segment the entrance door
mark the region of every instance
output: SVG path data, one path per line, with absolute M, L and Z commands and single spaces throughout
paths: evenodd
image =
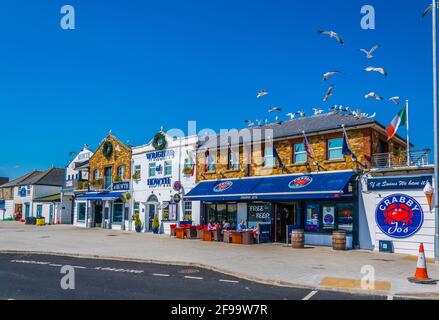
M 97 202 L 95 206 L 95 223 L 96 227 L 100 228 L 102 226 L 103 210 L 103 205 L 100 201 L 99 203 Z
M 30 205 L 31 204 L 27 203 L 25 205 L 25 218 L 29 217 L 30 215 Z
M 156 211 L 156 205 L 154 204 L 149 204 L 148 207 L 148 221 L 149 231 L 153 230 L 152 229 L 152 225 L 153 221 Z
M 277 206 L 277 232 L 276 234 L 277 238 L 277 242 L 280 242 L 285 243 L 287 239 L 287 232 L 286 227 L 289 225 L 295 225 L 295 205 L 284 205 L 282 204 Z
M 49 207 L 49 219 L 48 223 L 51 224 L 53 220 L 53 206 L 52 203 Z
M 23 209 L 22 204 L 16 204 L 15 207 L 15 212 L 18 213 L 22 214 L 23 213 Z

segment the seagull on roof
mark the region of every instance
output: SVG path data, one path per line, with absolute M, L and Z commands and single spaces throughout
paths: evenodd
M 332 96 L 333 88 L 334 90 L 334 85 L 331 85 L 327 91 L 324 98 L 323 99 L 324 102 L 328 101 L 328 99 Z
M 296 119 L 295 118 L 295 115 L 293 113 L 289 113 L 285 115 L 290 118 L 292 120 Z
M 332 31 L 323 30 L 319 30 L 318 33 L 329 36 L 330 38 L 334 38 L 342 45 L 346 44 L 344 42 L 336 32 Z
M 278 107 L 273 107 L 269 109 L 268 112 L 270 113 L 276 111 L 282 111 L 282 108 Z
M 305 117 L 307 115 L 302 111 L 297 111 L 295 114 L 301 117 Z
M 265 121 L 258 119 L 257 118 L 256 123 L 259 125 L 257 126 L 261 126 L 261 124 Z
M 432 11 L 432 4 L 430 4 L 426 9 L 423 14 L 422 17 L 423 18 L 429 13 Z
M 377 113 L 375 111 L 373 114 L 368 117 L 368 119 L 374 119 L 376 117 Z
M 243 122 L 247 123 L 247 124 L 249 127 L 254 126 L 254 122 L 250 120 L 246 120 Z
M 275 119 L 275 123 L 280 125 L 281 123 L 282 125 L 282 121 L 280 121 L 278 116 L 276 116 Z
M 313 109 L 314 115 L 319 115 L 323 114 L 324 110 L 322 109 L 313 108 L 312 111 Z
M 391 101 L 397 105 L 401 104 L 400 103 L 400 97 L 398 96 L 396 96 L 389 99 L 389 101 Z
M 374 52 L 381 46 L 378 45 L 373 46 L 370 50 L 370 51 L 365 50 L 367 49 L 360 49 L 360 51 L 366 54 L 367 59 L 372 59 L 373 57 Z
M 387 72 L 384 68 L 380 67 L 368 67 L 364 69 L 366 70 L 364 71 L 369 72 L 377 72 L 385 76 L 389 75 L 388 74 Z
M 330 71 L 324 74 L 323 77 L 323 81 L 327 81 L 330 77 L 336 74 L 341 74 L 342 72 L 335 70 L 331 71 Z
M 383 100 L 383 97 L 382 97 L 378 95 L 374 92 L 371 92 L 365 95 L 365 99 L 372 99 L 379 100 L 379 101 Z
M 269 94 L 268 93 L 268 92 L 264 90 L 260 90 L 257 95 L 257 97 L 258 99 L 263 97 Z

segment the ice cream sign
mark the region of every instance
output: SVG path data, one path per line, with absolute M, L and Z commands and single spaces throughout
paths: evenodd
M 404 194 L 394 194 L 383 199 L 378 205 L 376 209 L 376 222 L 381 231 L 388 236 L 394 238 L 407 238 L 417 233 L 423 225 L 424 219 L 424 213 L 420 204 L 413 198 Z

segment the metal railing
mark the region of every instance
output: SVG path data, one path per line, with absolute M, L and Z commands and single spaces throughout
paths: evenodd
M 424 149 L 426 150 L 412 151 L 409 152 L 409 158 L 406 151 L 402 151 L 397 153 L 384 153 L 374 154 L 372 157 L 372 168 L 379 169 L 391 168 L 410 167 L 424 167 L 430 165 L 430 149 Z

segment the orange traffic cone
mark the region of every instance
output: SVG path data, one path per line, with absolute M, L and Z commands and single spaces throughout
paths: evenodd
M 437 281 L 430 279 L 428 275 L 427 268 L 426 260 L 425 255 L 423 242 L 422 244 L 421 242 L 420 246 L 416 272 L 414 277 L 408 279 L 410 282 L 420 284 L 436 284 Z

